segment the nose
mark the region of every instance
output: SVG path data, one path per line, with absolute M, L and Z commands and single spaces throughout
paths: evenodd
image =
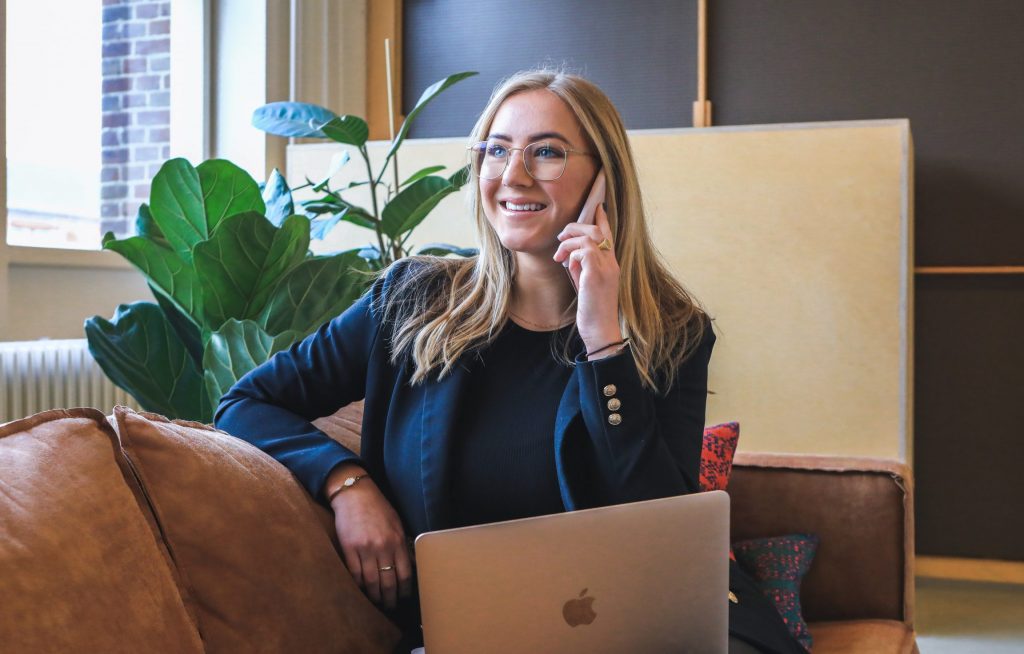
M 509 160 L 503 173 L 503 186 L 527 186 L 533 183 L 533 179 L 526 170 L 525 163 L 525 153 L 521 150 L 512 150 L 509 156 Z M 517 164 L 517 155 L 519 160 Z

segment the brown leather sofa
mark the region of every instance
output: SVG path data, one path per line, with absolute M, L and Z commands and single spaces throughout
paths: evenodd
M 918 652 L 914 630 L 914 576 L 913 481 L 908 467 L 898 462 L 878 459 L 738 452 L 728 489 L 732 502 L 732 540 L 797 533 L 817 534 L 820 540 L 815 559 L 801 587 L 802 610 L 814 639 L 813 654 L 865 653 L 906 654 Z
M 0 426 L 0 598 L 0 650 L 11 653 L 80 652 L 391 652 L 398 633 L 352 582 L 338 555 L 332 519 L 279 463 L 248 444 L 205 426 L 117 408 L 110 418 L 93 409 L 54 410 Z M 820 457 L 739 454 L 730 484 L 735 539 L 806 532 L 820 535 L 819 551 L 803 588 L 804 613 L 811 622 L 816 654 L 915 652 L 913 617 L 911 486 L 907 469 L 891 462 Z M 362 407 L 354 406 L 317 423 L 341 442 L 356 448 Z

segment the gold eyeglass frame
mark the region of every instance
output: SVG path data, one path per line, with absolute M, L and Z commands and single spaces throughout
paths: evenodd
M 506 171 L 512 158 L 511 152 L 518 150 L 523 153 L 524 168 L 530 177 L 538 181 L 555 181 L 563 175 L 567 166 L 569 154 L 580 154 L 586 156 L 597 157 L 592 153 L 564 146 L 552 141 L 538 141 L 530 143 L 521 148 L 502 146 L 511 153 L 505 158 L 503 167 L 500 173 L 492 177 L 483 177 L 476 172 L 473 160 L 476 148 L 482 145 L 486 145 L 490 141 L 480 141 L 475 144 L 467 147 L 470 171 L 473 175 L 481 179 L 490 180 L 501 178 Z M 565 152 L 562 169 L 558 176 L 548 179 L 538 179 L 526 164 L 525 153 L 527 149 L 539 145 L 545 145 L 558 148 Z

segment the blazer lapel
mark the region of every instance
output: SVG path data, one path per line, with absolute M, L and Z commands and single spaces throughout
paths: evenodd
M 423 397 L 421 443 L 421 477 L 427 526 L 428 530 L 447 529 L 451 524 L 451 509 L 450 486 L 448 477 L 451 449 L 463 396 L 468 385 L 469 371 L 464 365 L 460 364 L 443 380 L 426 383 Z

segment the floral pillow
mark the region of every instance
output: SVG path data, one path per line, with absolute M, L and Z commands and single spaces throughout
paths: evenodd
M 794 534 L 784 536 L 754 539 L 733 543 L 733 550 L 739 566 L 753 577 L 764 594 L 773 602 L 793 636 L 810 652 L 813 638 L 803 617 L 800 601 L 800 585 L 803 578 L 811 567 L 819 541 L 818 536 L 803 534 Z

